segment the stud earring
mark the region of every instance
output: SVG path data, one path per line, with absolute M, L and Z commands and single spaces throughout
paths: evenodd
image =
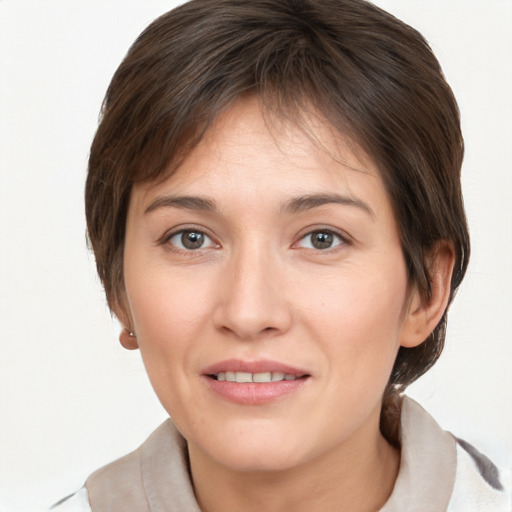
M 119 336 L 120 343 L 125 349 L 132 350 L 138 349 L 138 344 L 136 336 L 134 332 L 124 327 Z

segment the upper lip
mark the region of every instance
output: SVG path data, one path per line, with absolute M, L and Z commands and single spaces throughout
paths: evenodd
M 213 364 L 203 369 L 202 373 L 205 375 L 214 375 L 223 372 L 240 372 L 255 373 L 278 372 L 298 377 L 308 375 L 310 374 L 306 371 L 280 362 L 269 360 L 248 361 L 236 359 L 229 359 Z

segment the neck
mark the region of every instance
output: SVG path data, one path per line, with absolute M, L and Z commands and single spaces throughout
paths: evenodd
M 391 494 L 399 470 L 399 452 L 386 441 L 379 432 L 377 421 L 375 434 L 369 439 L 367 435 L 358 436 L 328 453 L 291 468 L 277 471 L 239 472 L 218 464 L 194 446 L 189 445 L 191 469 L 196 497 L 202 512 L 254 512 L 264 510 L 268 512 L 282 512 L 292 510 L 296 512 L 352 512 L 356 510 L 363 512 L 375 512 L 383 506 Z

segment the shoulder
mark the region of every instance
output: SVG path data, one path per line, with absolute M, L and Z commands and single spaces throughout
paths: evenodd
M 85 487 L 77 492 L 61 500 L 52 506 L 48 512 L 92 512 L 89 504 L 88 493 Z
M 194 495 L 188 467 L 188 452 L 185 440 L 179 433 L 170 418 L 150 435 L 148 439 L 136 450 L 94 472 L 87 480 L 85 485 L 91 509 L 95 512 L 125 512 L 130 509 L 138 512 L 149 512 L 153 510 L 165 510 L 171 512 L 200 512 Z M 77 512 L 83 512 L 79 508 Z
M 429 495 L 443 493 L 447 498 L 444 506 L 437 507 L 448 512 L 511 512 L 510 467 L 501 467 L 467 441 L 459 439 L 449 432 L 443 430 L 421 406 L 409 398 L 404 398 L 401 426 L 402 430 L 402 459 L 413 487 L 417 493 L 419 481 L 422 488 L 430 487 Z
M 165 474 L 168 469 L 168 462 L 179 457 L 184 457 L 183 446 L 179 443 L 180 437 L 171 421 L 167 420 L 154 431 L 144 443 L 135 450 L 124 456 L 98 469 L 88 477 L 83 488 L 78 492 L 59 501 L 47 512 L 107 512 L 133 510 L 140 512 L 152 510 L 147 494 L 152 492 L 151 486 L 154 479 L 153 472 L 158 476 Z
M 448 512 L 456 512 L 468 510 L 486 512 L 502 511 L 507 512 L 512 509 L 511 478 L 510 468 L 500 467 L 471 444 L 461 439 L 457 439 L 457 462 L 455 482 Z

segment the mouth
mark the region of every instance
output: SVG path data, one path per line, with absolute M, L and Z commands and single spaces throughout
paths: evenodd
M 258 405 L 272 402 L 287 395 L 296 393 L 310 380 L 311 374 L 299 369 L 274 361 L 266 361 L 249 362 L 237 360 L 228 360 L 208 367 L 201 373 L 209 389 L 224 400 L 244 405 Z

